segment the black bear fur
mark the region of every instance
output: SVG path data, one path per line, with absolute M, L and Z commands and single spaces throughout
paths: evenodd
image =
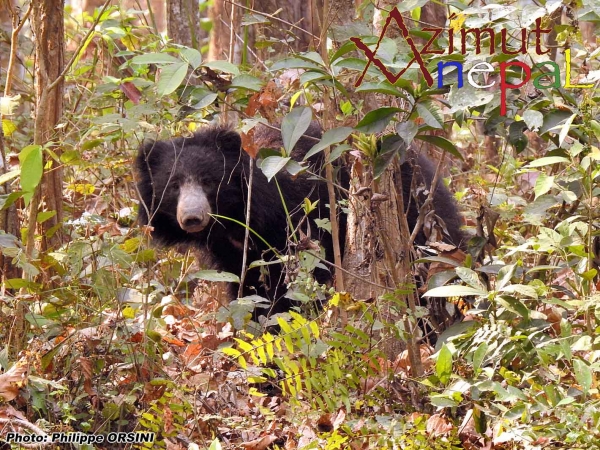
M 152 237 L 161 246 L 187 246 L 206 252 L 219 269 L 236 274 L 241 272 L 245 228 L 234 222 L 205 215 L 200 223 L 192 224 L 189 232 L 182 229 L 181 192 L 185 192 L 186 206 L 191 195 L 204 205 L 200 209 L 244 223 L 248 190 L 249 156 L 241 147 L 241 139 L 238 133 L 227 127 L 208 127 L 200 130 L 193 137 L 145 142 L 141 147 L 135 162 L 138 190 L 140 195 L 139 224 L 153 226 Z M 297 227 L 304 215 L 301 206 L 306 198 L 319 203 L 307 221 L 302 221 L 302 231 L 320 242 L 325 249 L 327 261 L 333 262 L 332 240 L 330 234 L 318 228 L 314 222 L 315 218 L 329 218 L 328 197 L 326 184 L 304 173 L 294 177 L 281 171 L 276 177 L 292 220 L 293 227 Z M 283 255 L 288 247 L 289 225 L 275 180 L 269 182 L 260 169 L 254 168 L 250 227 L 265 239 Z M 284 298 L 285 290 L 284 275 L 281 264 L 269 265 L 269 280 L 261 280 L 258 268 L 249 270 L 245 279 L 243 295 L 259 294 L 272 302 L 271 313 L 287 311 L 292 303 Z M 423 156 L 417 156 L 418 172 L 407 162 L 402 165 L 403 192 L 409 228 L 414 228 L 418 215 L 418 204 L 411 195 L 413 173 L 418 173 L 428 187 L 433 180 L 435 169 L 431 162 Z M 458 246 L 462 245 L 461 218 L 451 194 L 443 185 L 439 185 L 434 196 L 434 208 L 438 216 L 442 218 L 450 235 L 448 241 Z M 321 137 L 321 129 L 313 124 L 292 151 L 292 156 L 299 161 Z M 261 147 L 279 148 L 281 144 L 281 133 L 265 127 L 256 131 L 255 138 Z M 247 263 L 261 259 L 269 260 L 274 256 L 259 239 L 251 235 Z M 314 277 L 322 283 L 331 278 L 331 273 L 318 269 Z M 342 250 L 346 225 L 345 214 L 339 214 Z M 348 172 L 342 171 L 340 183 L 348 187 Z M 422 231 L 417 238 L 416 244 L 426 244 Z M 345 194 L 338 190 L 337 197 L 342 199 Z M 321 161 L 317 158 L 312 159 L 313 164 Z

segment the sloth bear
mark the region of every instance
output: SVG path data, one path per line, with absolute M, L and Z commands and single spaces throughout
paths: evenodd
M 248 194 L 249 156 L 241 147 L 241 135 L 227 127 L 210 127 L 199 130 L 193 137 L 145 142 L 141 147 L 135 162 L 140 197 L 139 224 L 153 226 L 152 236 L 158 244 L 165 246 L 184 246 L 194 248 L 209 256 L 218 269 L 237 274 L 241 272 L 243 252 L 245 214 Z M 251 233 L 247 263 L 259 260 L 269 261 L 275 258 L 274 249 L 281 255 L 285 255 L 290 245 L 288 238 L 293 231 L 299 239 L 297 247 L 310 246 L 310 239 L 317 239 L 325 249 L 325 259 L 333 261 L 332 239 L 328 232 L 317 226 L 316 219 L 329 218 L 329 199 L 325 182 L 308 174 L 300 174 L 294 177 L 286 172 L 280 172 L 270 183 L 260 169 L 254 168 L 250 228 L 266 242 Z M 286 291 L 285 274 L 281 262 L 247 270 L 243 291 L 244 296 L 257 294 L 271 301 L 269 314 L 286 311 L 292 306 L 291 300 L 284 298 Z M 417 157 L 418 172 L 408 162 L 402 165 L 403 192 L 409 227 L 414 228 L 419 214 L 411 195 L 413 173 L 419 173 L 427 186 L 431 184 L 435 170 L 432 164 L 424 157 Z M 456 246 L 462 242 L 461 219 L 451 195 L 444 185 L 439 185 L 433 201 L 437 215 L 443 219 L 451 239 Z M 295 146 L 291 156 L 298 160 L 303 158 L 321 135 L 321 127 L 313 124 Z M 255 143 L 260 147 L 281 148 L 281 134 L 263 126 L 255 132 Z M 316 280 L 323 283 L 331 279 L 331 273 L 322 265 L 313 273 Z M 340 214 L 339 221 L 342 247 L 344 242 L 346 225 L 345 214 Z M 306 198 L 317 204 L 307 217 L 303 208 Z M 349 186 L 348 171 L 340 170 L 340 183 L 344 188 Z M 425 236 L 420 235 L 416 244 L 425 244 Z M 347 194 L 338 189 L 337 198 L 342 199 Z M 323 162 L 318 157 L 309 161 L 316 165 Z

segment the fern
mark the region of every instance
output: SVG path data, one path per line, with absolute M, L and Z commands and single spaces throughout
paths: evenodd
M 248 379 L 249 383 L 277 382 L 284 395 L 288 396 L 291 402 L 297 404 L 304 399 L 323 411 L 334 411 L 343 405 L 350 412 L 354 400 L 368 393 L 364 392 L 365 381 L 368 377 L 381 376 L 378 360 L 381 355 L 373 347 L 370 336 L 363 331 L 350 325 L 346 326 L 343 333 L 333 332 L 326 341 L 322 339 L 318 321 L 309 320 L 294 312 L 290 312 L 291 322 L 278 317 L 281 334 L 277 336 L 267 332 L 259 337 L 248 336 L 247 340 L 235 338 L 235 346 L 222 349 L 223 353 L 236 359 L 239 366 L 247 370 L 249 362 L 260 369 L 261 376 L 252 375 Z M 376 396 L 384 391 L 375 389 L 368 396 Z M 279 368 L 279 374 L 273 367 Z

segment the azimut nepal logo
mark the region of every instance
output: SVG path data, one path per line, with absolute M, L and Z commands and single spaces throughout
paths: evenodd
M 376 46 L 373 51 L 357 37 L 352 37 L 351 41 L 364 53 L 369 61 L 356 83 L 356 87 L 360 86 L 370 65 L 374 64 L 391 83 L 397 82 L 412 65 L 417 65 L 430 88 L 435 82 L 423 59 L 423 55 L 439 55 L 447 53 L 445 49 L 432 49 L 432 45 L 446 29 L 434 27 L 425 28 L 421 30 L 434 33 L 430 40 L 419 49 L 412 38 L 399 10 L 396 6 L 388 16 Z M 489 36 L 489 52 L 492 56 L 496 51 L 496 37 L 498 33 L 491 28 L 462 28 L 464 16 L 451 15 L 451 26 L 448 30 L 448 42 L 447 55 L 459 51 L 463 55 L 467 53 L 467 36 L 473 36 L 476 54 L 481 54 L 483 34 Z M 376 56 L 380 44 L 393 20 L 400 29 L 402 36 L 410 48 L 413 56 L 405 68 L 395 75 Z M 506 94 L 508 89 L 518 89 L 531 80 L 531 67 L 518 60 L 500 62 L 499 71 L 501 98 L 501 115 L 506 115 Z M 535 44 L 535 52 L 539 55 L 547 54 L 551 50 L 543 50 L 541 41 L 543 35 L 550 33 L 551 29 L 542 29 L 542 18 L 537 18 L 533 30 L 523 28 L 517 32 L 520 48 L 513 50 L 509 49 L 507 42 L 509 38 L 507 29 L 501 29 L 501 53 L 508 55 L 527 55 L 530 38 Z M 549 61 L 534 64 L 534 68 L 544 68 L 548 70 L 537 76 L 532 82 L 537 89 L 560 88 L 560 69 L 557 63 Z M 475 88 L 488 89 L 494 86 L 496 81 L 483 85 L 475 80 L 474 75 L 478 73 L 492 73 L 496 70 L 490 63 L 483 61 L 475 64 L 467 73 L 468 82 Z M 464 83 L 463 65 L 460 61 L 438 62 L 437 70 L 438 88 L 444 86 L 443 73 L 444 68 L 455 66 L 458 74 L 458 89 L 462 88 Z M 565 49 L 565 81 L 564 88 L 591 88 L 594 84 L 571 84 L 571 58 L 570 49 Z M 507 69 L 512 66 L 521 67 L 525 76 L 518 84 L 508 84 L 507 79 Z

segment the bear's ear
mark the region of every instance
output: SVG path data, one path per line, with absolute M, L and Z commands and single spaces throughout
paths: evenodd
M 233 129 L 223 127 L 215 130 L 216 134 L 215 138 L 215 142 L 218 149 L 225 153 L 233 153 L 237 154 L 240 152 L 242 143 L 241 138 L 238 132 L 231 130 Z

